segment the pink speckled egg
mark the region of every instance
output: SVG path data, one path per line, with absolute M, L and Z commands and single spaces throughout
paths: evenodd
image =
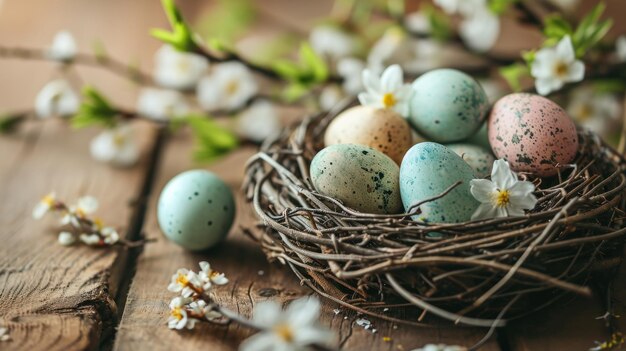
M 514 93 L 503 97 L 496 102 L 489 116 L 488 129 L 489 142 L 497 158 L 507 159 L 513 170 L 532 173 L 538 176 L 545 177 L 554 175 L 558 172 L 557 165 L 570 163 L 575 158 L 579 144 L 576 128 L 572 120 L 560 106 L 545 97 L 526 93 Z

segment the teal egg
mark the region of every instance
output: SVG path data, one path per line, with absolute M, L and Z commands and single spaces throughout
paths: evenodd
M 439 195 L 459 180 L 462 183 L 440 199 L 420 205 L 421 213 L 413 216 L 414 220 L 432 223 L 456 223 L 470 220 L 472 215 L 479 204 L 470 193 L 470 181 L 475 178 L 472 168 L 450 149 L 440 144 L 431 142 L 424 142 L 415 145 L 408 151 L 403 160 L 400 169 L 400 194 L 406 212 L 416 203 Z
M 160 228 L 166 237 L 184 248 L 191 250 L 203 250 L 214 246 L 225 238 L 231 228 L 235 215 L 235 202 L 232 192 L 226 183 L 213 173 L 205 170 L 191 170 L 179 174 L 170 180 L 163 189 L 158 200 L 157 217 Z
M 472 144 L 480 146 L 486 149 L 491 151 L 491 146 L 489 142 L 488 131 L 487 126 L 487 122 L 485 121 L 477 131 L 466 140 L 466 142 Z
M 483 178 L 491 174 L 492 165 L 495 159 L 490 150 L 488 150 L 480 146 L 467 143 L 457 143 L 455 144 L 447 144 L 446 146 L 460 156 L 473 169 L 476 176 L 480 178 Z
M 398 213 L 402 211 L 402 203 L 400 198 L 399 181 L 399 167 L 393 160 L 384 154 L 372 148 L 366 146 L 350 144 L 335 144 L 325 148 L 316 154 L 311 163 L 310 170 L 311 180 L 316 190 L 324 194 L 339 200 L 349 207 L 362 212 L 383 214 Z
M 409 121 L 417 131 L 430 140 L 442 143 L 448 143 L 466 139 L 476 132 L 485 119 L 489 106 L 488 98 L 479 83 L 470 76 L 460 71 L 452 69 L 439 69 L 428 72 L 416 79 L 412 85 L 414 92 L 410 101 L 410 112 Z

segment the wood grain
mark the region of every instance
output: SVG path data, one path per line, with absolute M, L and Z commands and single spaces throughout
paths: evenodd
M 91 160 L 88 150 L 88 144 L 95 131 L 72 131 L 61 121 L 52 121 L 26 129 L 20 134 L 1 140 L 0 175 L 0 252 L 0 325 L 8 327 L 12 341 L 0 345 L 3 350 L 47 350 L 96 349 L 99 343 L 101 334 L 115 326 L 116 307 L 113 299 L 118 282 L 110 278 L 110 273 L 120 253 L 115 250 L 103 250 L 79 246 L 65 247 L 57 243 L 58 226 L 56 221 L 48 217 L 38 222 L 31 218 L 32 209 L 42 196 L 54 190 L 60 198 L 75 201 L 78 197 L 89 194 L 98 197 L 102 209 L 97 214 L 108 224 L 124 230 L 133 211 L 129 204 L 144 181 L 145 162 L 131 170 L 114 169 Z M 150 147 L 152 135 L 149 129 L 144 129 L 141 144 L 144 151 Z
M 168 302 L 175 296 L 166 289 L 172 274 L 179 268 L 184 267 L 197 270 L 198 261 L 207 260 L 217 269 L 224 272 L 230 280 L 230 284 L 215 291 L 215 297 L 222 305 L 249 317 L 255 304 L 268 299 L 277 299 L 283 303 L 312 292 L 301 286 L 294 275 L 280 264 L 268 264 L 259 247 L 242 233 L 241 226 L 250 227 L 257 223 L 249 205 L 245 202 L 239 188 L 242 180 L 244 163 L 254 152 L 253 148 L 247 147 L 236 151 L 208 168 L 225 180 L 235 192 L 238 212 L 236 222 L 227 239 L 223 244 L 207 252 L 197 253 L 187 252 L 161 236 L 156 219 L 156 201 L 159 193 L 167 181 L 180 172 L 194 167 L 187 157 L 180 155 L 189 155 L 191 148 L 190 140 L 182 135 L 169 140 L 164 151 L 156 185 L 150 200 L 145 229 L 149 236 L 158 236 L 163 239 L 147 247 L 140 258 L 117 335 L 115 350 L 197 350 L 209 348 L 213 351 L 236 349 L 241 341 L 250 335 L 250 331 L 235 325 L 226 327 L 201 324 L 196 330 L 179 332 L 167 330 Z M 441 343 L 470 345 L 481 339 L 483 331 L 467 329 L 419 329 L 370 319 L 377 332 L 373 333 L 355 324 L 357 317 L 354 313 L 345 311 L 336 314 L 332 311 L 338 307 L 325 301 L 321 321 L 337 333 L 337 343 L 345 350 L 410 350 L 428 343 Z M 491 342 L 483 350 L 499 350 L 495 342 Z

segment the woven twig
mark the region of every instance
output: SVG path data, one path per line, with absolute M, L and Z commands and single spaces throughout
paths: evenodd
M 417 205 L 406 214 L 388 215 L 361 213 L 315 191 L 308 176 L 311 158 L 322 148 L 323 133 L 332 119 L 349 105 L 345 104 L 330 113 L 313 116 L 264 143 L 259 152 L 248 161 L 244 189 L 264 228 L 258 235 L 251 235 L 258 241 L 268 258 L 288 265 L 302 282 L 320 294 L 354 310 L 388 320 L 426 326 L 446 320 L 456 324 L 491 328 L 505 325 L 507 321 L 541 309 L 567 293 L 590 296 L 589 283 L 593 273 L 599 271 L 614 271 L 621 261 L 621 249 L 626 231 L 623 225 L 625 204 L 626 160 L 594 135 L 581 131 L 579 135 L 581 146 L 574 164 L 559 165 L 560 172 L 555 179 L 541 179 L 522 174 L 537 185 L 538 206 L 524 217 L 494 219 L 454 224 L 425 224 L 412 221 L 409 216 L 420 211 Z M 425 202 L 442 197 L 458 183 L 444 193 Z

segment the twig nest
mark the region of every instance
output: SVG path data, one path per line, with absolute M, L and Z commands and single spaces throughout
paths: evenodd
M 213 173 L 203 170 L 190 170 L 177 175 L 168 182 L 159 196 L 157 215 L 160 228 L 166 237 L 184 248 L 191 250 L 203 250 L 214 246 L 224 239 L 232 226 L 235 214 L 235 204 L 232 192 L 226 183 Z
M 440 144 L 429 142 L 424 142 L 415 145 L 407 153 L 401 165 L 400 172 L 400 191 L 404 207 L 406 212 L 411 212 L 413 207 L 418 203 L 437 196 L 441 194 L 458 182 L 462 182 L 444 196 L 438 199 L 420 205 L 421 214 L 412 216 L 414 220 L 429 223 L 456 223 L 469 220 L 479 204 L 471 194 L 469 184 L 474 177 L 474 171 L 463 159 L 450 149 Z
M 339 200 L 351 207 L 362 212 L 383 214 L 398 213 L 402 211 L 402 203 L 400 199 L 399 182 L 399 167 L 392 159 L 380 152 L 367 146 L 347 144 L 336 144 L 323 149 L 312 159 L 310 170 L 312 183 L 319 192 Z
M 575 125 L 572 120 L 562 108 L 550 100 L 541 96 L 525 93 L 514 93 L 499 99 L 493 107 L 490 115 L 488 128 L 489 140 L 496 157 L 506 159 L 514 171 L 529 172 L 541 177 L 546 177 L 554 175 L 558 172 L 558 166 L 571 163 L 575 158 L 579 145 L 578 137 Z
M 430 140 L 442 143 L 449 143 L 463 140 L 471 136 L 478 130 L 485 118 L 489 107 L 488 98 L 479 83 L 470 76 L 460 71 L 452 69 L 437 69 L 424 74 L 415 80 L 412 86 L 414 91 L 410 104 L 410 114 L 409 121 L 420 133 Z
M 404 155 L 409 148 L 413 145 L 412 141 L 413 137 L 408 122 L 396 112 L 390 109 L 380 109 L 368 106 L 355 106 L 343 112 L 335 119 L 331 122 L 326 131 L 324 138 L 324 142 L 326 146 L 337 144 L 354 144 L 368 146 L 377 150 L 388 156 L 398 164 L 400 164 Z

